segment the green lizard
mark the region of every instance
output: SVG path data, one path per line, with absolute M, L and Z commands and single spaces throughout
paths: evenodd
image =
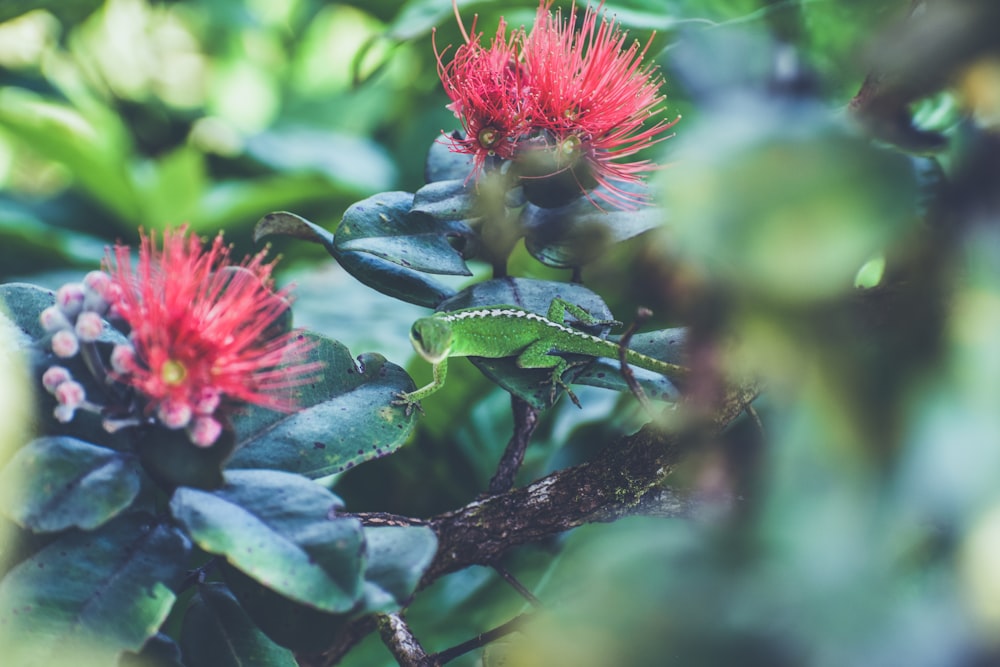
M 619 343 L 594 336 L 564 324 L 565 313 L 569 313 L 587 325 L 620 325 L 618 321 L 597 319 L 581 307 L 556 297 L 552 302 L 545 317 L 515 306 L 503 305 L 469 308 L 447 312 L 439 312 L 416 321 L 411 328 L 410 337 L 415 349 L 433 368 L 433 381 L 417 390 L 398 394 L 394 404 L 406 406 L 408 411 L 421 400 L 433 394 L 445 384 L 449 357 L 472 356 L 491 358 L 516 357 L 517 366 L 527 369 L 552 369 L 551 380 L 553 396 L 557 386 L 564 388 L 576 405 L 580 405 L 576 397 L 562 379 L 562 374 L 571 365 L 561 354 L 579 354 L 594 357 L 619 358 Z M 673 379 L 683 379 L 687 369 L 626 349 L 626 360 L 629 364 L 662 374 Z

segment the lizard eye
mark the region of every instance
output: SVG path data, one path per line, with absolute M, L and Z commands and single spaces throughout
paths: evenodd
M 414 341 L 418 342 L 422 342 L 422 333 L 416 328 L 411 329 L 411 336 Z

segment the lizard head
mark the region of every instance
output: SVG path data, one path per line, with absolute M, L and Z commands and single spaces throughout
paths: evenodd
M 427 361 L 433 364 L 439 363 L 448 356 L 452 345 L 453 335 L 452 329 L 449 323 L 441 319 L 430 317 L 418 319 L 413 325 L 410 334 L 410 339 L 416 351 Z

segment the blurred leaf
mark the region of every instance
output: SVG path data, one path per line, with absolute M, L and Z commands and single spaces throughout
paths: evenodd
M 247 154 L 279 172 L 287 174 L 306 172 L 320 174 L 345 189 L 364 194 L 388 190 L 396 180 L 396 167 L 383 148 L 369 140 L 353 136 L 303 128 L 295 128 L 265 132 L 249 137 L 246 143 Z
M 247 226 L 260 216 L 261 212 L 302 206 L 308 203 L 328 201 L 332 194 L 329 182 L 324 178 L 311 173 L 287 174 L 244 180 L 218 181 L 206 190 L 199 207 L 199 214 L 191 219 L 192 226 L 198 231 L 213 233 L 220 229 L 236 226 Z
M 199 208 L 204 192 L 208 186 L 204 155 L 193 146 L 185 145 L 156 158 L 133 164 L 133 179 L 140 198 L 143 213 L 141 219 L 151 226 L 158 228 L 166 225 L 192 221 L 198 222 Z
M 167 616 L 175 600 L 171 587 L 180 582 L 185 570 L 189 544 L 175 528 L 152 521 L 144 515 L 128 514 L 117 518 L 93 532 L 69 531 L 11 570 L 0 583 L 0 642 L 4 647 L 4 661 L 20 667 L 49 664 L 57 656 L 80 650 L 82 665 L 88 654 L 103 655 L 106 665 L 121 651 L 139 651 L 148 637 L 154 635 Z
M 222 583 L 210 582 L 199 585 L 197 595 L 192 601 L 185 615 L 181 633 L 181 642 L 186 667 L 240 667 L 244 665 L 266 665 L 270 667 L 293 667 L 297 664 L 291 652 L 276 645 L 256 627 L 233 595 Z
M 118 667 L 185 667 L 182 662 L 181 650 L 178 644 L 168 636 L 162 633 L 158 633 L 148 639 L 142 649 L 137 653 L 125 652 L 118 663 Z
M 94 125 L 91 119 L 85 118 L 76 109 L 49 101 L 38 95 L 19 88 L 5 87 L 0 89 L 0 127 L 5 127 L 21 141 L 47 158 L 63 164 L 84 189 L 99 202 L 124 220 L 138 219 L 140 211 L 140 204 L 131 182 L 125 157 L 131 151 L 120 134 L 120 128 L 107 125 Z
M 103 256 L 106 243 L 95 237 L 78 232 L 49 225 L 43 222 L 43 214 L 6 197 L 0 197 L 0 263 L 4 275 L 34 273 L 42 269 L 69 266 L 93 268 Z
M 875 148 L 828 122 L 824 111 L 811 107 L 755 108 L 746 104 L 703 121 L 698 133 L 687 136 L 688 146 L 698 148 L 685 159 L 685 169 L 673 172 L 665 183 L 674 215 L 678 254 L 733 291 L 779 302 L 800 303 L 835 297 L 850 292 L 858 268 L 918 218 L 915 167 L 903 156 Z M 729 113 L 758 118 L 758 123 L 736 123 L 728 117 Z
M 143 427 L 135 437 L 134 445 L 144 469 L 155 481 L 168 490 L 180 486 L 208 489 L 219 488 L 223 483 L 222 470 L 228 458 L 232 454 L 236 440 L 235 435 L 230 428 L 224 428 L 219 438 L 212 446 L 204 448 L 194 445 L 184 429 L 174 430 L 156 424 Z
M 32 342 L 43 338 L 46 334 L 39 321 L 39 316 L 42 311 L 55 303 L 55 296 L 53 292 L 28 283 L 9 283 L 0 286 L 0 301 L 11 320 Z
M 612 319 L 612 314 L 599 296 L 581 285 L 517 278 L 503 278 L 475 284 L 440 304 L 437 311 L 442 312 L 474 307 L 510 305 L 519 307 L 545 316 L 553 299 L 558 297 L 580 306 L 597 319 Z M 470 357 L 470 361 L 478 367 L 485 375 L 508 391 L 524 400 L 537 409 L 549 408 L 564 390 L 559 387 L 553 396 L 550 370 L 540 369 L 522 369 L 517 366 L 515 358 L 494 359 Z M 580 355 L 563 355 L 571 362 L 584 362 L 586 366 L 593 360 Z M 568 381 L 572 382 L 582 370 L 582 365 L 568 370 Z
M 170 504 L 173 516 L 204 551 L 224 557 L 230 563 L 269 588 L 296 601 L 323 611 L 344 612 L 353 608 L 362 592 L 362 532 L 358 520 L 334 516 L 341 501 L 326 488 L 301 476 L 278 471 L 238 470 L 226 472 L 226 486 L 213 492 L 182 488 L 176 490 Z
M 329 613 L 295 601 L 273 590 L 225 562 L 220 569 L 224 579 L 246 613 L 264 634 L 278 645 L 300 653 L 316 653 L 329 646 L 338 633 L 352 618 L 351 612 L 339 613 Z
M 239 447 L 229 464 L 229 468 L 264 468 L 289 471 L 315 477 L 345 470 L 361 462 L 389 454 L 403 445 L 417 417 L 413 414 L 406 415 L 404 407 L 391 405 L 397 394 L 415 388 L 406 372 L 377 354 L 361 355 L 359 369 L 347 348 L 335 341 L 309 333 L 316 343 L 308 358 L 324 363 L 322 379 L 300 390 L 299 411 L 288 414 L 256 408 L 234 418 Z
M 18 451 L 12 460 L 0 470 L 0 508 L 19 524 L 36 532 L 54 532 L 70 528 L 93 529 L 115 516 L 130 505 L 139 492 L 141 481 L 136 457 L 67 437 L 45 437 L 33 441 Z
M 619 210 L 605 211 L 597 208 L 594 201 L 585 197 L 576 197 L 570 204 L 557 208 L 543 208 L 528 203 L 522 213 L 521 222 L 525 230 L 525 243 L 529 252 L 542 263 L 557 268 L 568 268 L 579 267 L 604 255 L 612 244 L 626 240 L 663 224 L 666 216 L 663 210 L 646 207 L 635 210 Z
M 30 11 L 37 10 L 45 10 L 51 12 L 67 26 L 81 22 L 103 5 L 103 0 L 8 0 L 0 6 L 0 22 L 7 21 Z
M 367 565 L 365 571 L 365 581 L 377 586 L 391 596 L 397 609 L 405 605 L 415 591 L 420 580 L 436 553 L 438 541 L 433 530 L 425 526 L 386 526 L 365 528 Z M 396 609 L 383 609 L 380 611 L 393 611 Z

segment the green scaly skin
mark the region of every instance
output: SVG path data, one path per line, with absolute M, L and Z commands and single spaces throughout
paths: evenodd
M 433 368 L 433 382 L 413 391 L 399 394 L 394 404 L 405 405 L 408 411 L 444 386 L 449 357 L 473 356 L 489 358 L 516 357 L 517 366 L 527 369 L 552 369 L 551 381 L 553 397 L 557 386 L 564 388 L 579 407 L 579 401 L 562 379 L 562 375 L 571 364 L 561 354 L 578 354 L 592 357 L 619 358 L 620 344 L 588 334 L 564 324 L 565 314 L 569 313 L 586 325 L 619 325 L 617 321 L 596 319 L 581 307 L 557 298 L 552 301 L 546 317 L 514 306 L 477 307 L 439 313 L 417 320 L 411 328 L 410 337 L 415 349 Z M 659 373 L 676 380 L 682 380 L 688 372 L 685 368 L 626 349 L 626 360 L 629 364 Z

